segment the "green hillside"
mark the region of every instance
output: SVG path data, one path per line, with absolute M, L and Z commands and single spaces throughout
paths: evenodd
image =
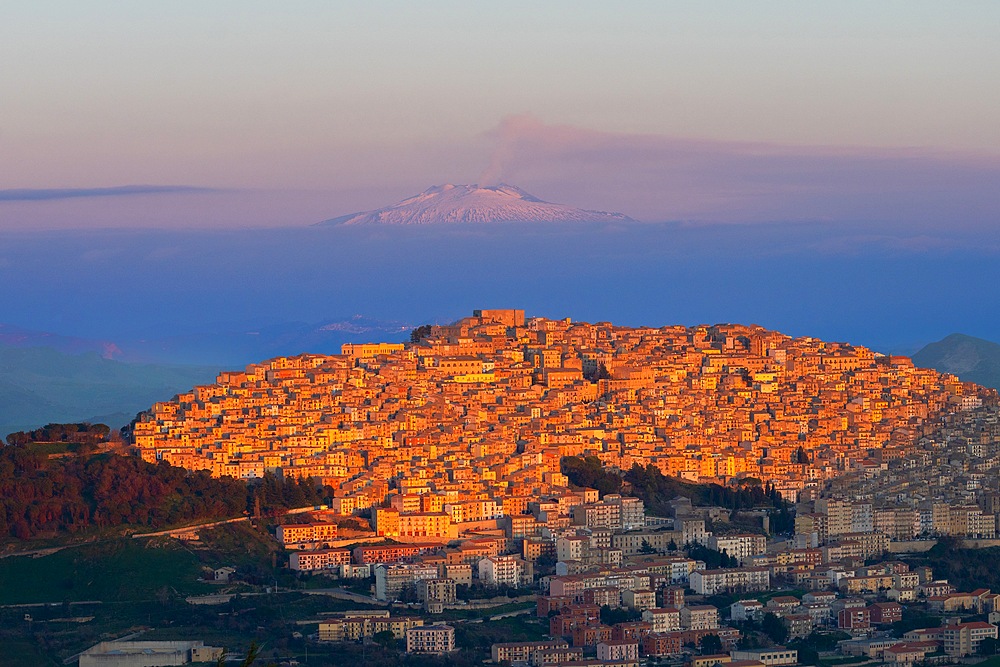
M 101 421 L 115 427 L 125 424 L 138 412 L 161 400 L 167 400 L 177 393 L 190 389 L 193 385 L 212 382 L 219 369 L 199 366 L 178 366 L 128 363 L 105 359 L 95 353 L 72 355 L 43 347 L 20 348 L 0 347 L 0 437 L 14 431 L 33 428 L 55 422 Z
M 940 341 L 929 344 L 913 355 L 913 361 L 917 366 L 954 374 L 964 381 L 974 382 L 981 385 L 1000 389 L 1000 344 L 966 335 L 956 333 L 948 336 Z

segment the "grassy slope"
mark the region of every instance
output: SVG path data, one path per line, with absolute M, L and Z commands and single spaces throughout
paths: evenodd
M 161 600 L 165 587 L 173 597 L 218 592 L 215 586 L 198 581 L 203 567 L 250 566 L 270 571 L 273 552 L 279 550 L 276 543 L 247 524 L 234 524 L 203 532 L 201 544 L 190 545 L 170 538 L 140 539 L 118 538 L 67 548 L 42 557 L 19 556 L 0 559 L 0 604 L 61 603 L 65 601 L 85 601 L 98 600 L 108 603 L 151 601 Z M 277 565 L 285 564 L 279 556 Z
M 207 592 L 211 586 L 196 581 L 201 571 L 198 557 L 176 542 L 153 548 L 143 540 L 117 539 L 108 542 L 66 549 L 41 557 L 13 557 L 0 560 L 0 604 L 15 604 L 88 600 L 111 602 L 153 600 L 165 586 L 185 595 Z

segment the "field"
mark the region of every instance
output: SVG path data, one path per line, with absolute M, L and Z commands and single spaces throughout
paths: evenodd
M 183 596 L 209 592 L 212 586 L 196 581 L 202 572 L 198 556 L 178 543 L 155 545 L 142 541 L 122 538 L 106 542 L 65 549 L 43 557 L 11 557 L 0 560 L 0 604 L 56 603 L 95 600 L 106 602 L 146 601 L 161 598 L 166 594 Z
M 454 623 L 459 651 L 448 660 L 400 655 L 398 646 L 347 644 L 326 645 L 308 644 L 305 638 L 317 631 L 320 620 L 333 613 L 367 606 L 309 592 L 303 586 L 323 581 L 300 580 L 281 567 L 285 561 L 272 537 L 248 524 L 232 524 L 203 533 L 199 544 L 164 538 L 145 540 L 118 538 L 68 548 L 40 557 L 21 556 L 0 559 L 0 641 L 5 646 L 4 667 L 56 667 L 99 641 L 135 635 L 135 639 L 203 640 L 206 644 L 226 647 L 232 656 L 242 654 L 253 640 L 264 647 L 262 655 L 268 661 L 294 656 L 303 665 L 373 665 L 417 667 L 450 664 L 479 665 L 493 642 L 541 638 L 548 626 L 532 613 L 493 620 L 489 617 L 528 609 L 534 605 L 513 602 L 490 609 L 449 611 L 426 621 Z M 235 566 L 244 580 L 238 584 L 215 584 L 200 580 L 204 567 Z M 191 605 L 184 600 L 187 596 L 226 592 L 235 595 L 230 602 L 219 605 Z M 420 612 L 395 608 L 393 614 Z

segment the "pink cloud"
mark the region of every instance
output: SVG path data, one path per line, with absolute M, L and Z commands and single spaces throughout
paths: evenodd
M 686 139 L 658 135 L 609 133 L 565 125 L 550 125 L 529 114 L 508 117 L 486 135 L 496 146 L 480 181 L 506 181 L 526 188 L 543 198 L 585 207 L 619 211 L 647 221 L 670 220 L 725 222 L 752 222 L 785 220 L 903 222 L 914 224 L 984 224 L 1000 221 L 1000 159 L 993 156 L 948 153 L 917 148 L 896 149 L 823 146 L 799 146 Z

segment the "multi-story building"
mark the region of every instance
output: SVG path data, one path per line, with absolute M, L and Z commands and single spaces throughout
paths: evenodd
M 298 551 L 291 553 L 289 557 L 289 568 L 295 571 L 313 571 L 329 569 L 338 569 L 341 565 L 350 564 L 351 560 L 351 551 L 347 549 L 319 549 L 321 550 Z
M 411 653 L 417 653 L 441 655 L 455 651 L 455 628 L 448 625 L 433 625 L 411 628 L 406 631 L 406 652 Z
M 632 497 L 625 497 L 615 494 L 605 495 L 604 502 L 614 504 L 619 506 L 619 518 L 618 525 L 613 527 L 625 531 L 644 528 L 645 522 L 645 510 L 643 501 L 641 499 Z
M 478 566 L 479 579 L 485 584 L 495 586 L 503 585 L 517 587 L 530 582 L 532 575 L 531 564 L 526 561 L 515 556 L 506 555 L 490 558 L 486 558 L 479 561 Z
M 621 594 L 623 604 L 630 609 L 641 611 L 656 608 L 656 596 L 655 591 L 648 589 L 631 589 L 629 590 L 623 590 Z
M 276 530 L 276 536 L 279 542 L 284 546 L 306 543 L 318 543 L 331 541 L 336 539 L 338 535 L 338 524 L 322 522 L 310 522 L 295 524 L 283 524 L 278 526 Z
M 440 539 L 445 540 L 457 538 L 457 529 L 452 524 L 452 516 L 445 512 L 400 512 L 397 508 L 376 508 L 374 521 L 376 533 L 380 536 L 406 541 Z
M 635 555 L 645 551 L 666 552 L 671 548 L 677 549 L 684 544 L 684 537 L 680 531 L 664 530 L 641 530 L 625 533 L 616 533 L 612 536 L 611 541 L 613 546 L 622 550 L 624 555 Z
M 438 579 L 438 568 L 432 565 L 410 564 L 397 564 L 391 565 L 379 564 L 374 568 L 375 582 L 375 597 L 379 600 L 389 600 L 396 599 L 405 588 L 411 587 L 415 590 L 418 581 L 422 579 Z
M 642 652 L 649 656 L 660 656 L 681 654 L 683 647 L 682 637 L 680 632 L 658 633 L 654 632 L 642 638 Z
M 940 633 L 941 643 L 946 654 L 953 656 L 966 656 L 978 653 L 981 642 L 985 639 L 998 639 L 998 626 L 981 621 L 942 626 Z
M 722 552 L 739 560 L 741 564 L 746 562 L 752 556 L 765 553 L 767 546 L 767 541 L 765 535 L 749 534 L 737 534 L 739 535 L 711 536 L 708 541 L 709 548 Z
M 569 645 L 566 641 L 559 639 L 549 640 L 522 642 L 496 643 L 491 646 L 491 662 L 496 663 L 504 662 L 511 663 L 526 663 L 530 661 L 533 652 L 542 650 L 555 649 L 568 649 Z
M 719 618 L 718 609 L 711 605 L 696 605 L 694 606 L 685 606 L 680 609 L 680 620 L 682 628 L 686 630 L 713 630 L 719 628 Z
M 456 602 L 456 581 L 449 578 L 433 578 L 431 579 L 421 579 L 416 582 L 416 589 L 418 600 L 423 601 L 431 600 L 447 604 Z
M 602 662 L 606 663 L 613 662 L 637 662 L 639 657 L 639 643 L 635 641 L 623 639 L 618 641 L 613 639 L 601 642 L 597 644 L 597 659 Z
M 770 577 L 768 568 L 743 568 L 708 570 L 692 572 L 690 576 L 690 587 L 699 595 L 713 595 L 725 592 L 740 592 L 763 591 L 768 589 L 770 585 Z
M 409 629 L 423 625 L 423 619 L 416 617 L 390 617 L 389 612 L 382 610 L 368 612 L 351 612 L 348 616 L 322 621 L 319 625 L 319 641 L 339 642 L 344 641 L 356 641 L 367 637 L 371 637 L 380 632 L 390 631 L 396 639 L 404 639 Z
M 653 608 L 642 611 L 642 619 L 652 625 L 652 632 L 657 633 L 662 633 L 681 630 L 680 611 L 672 608 Z
M 849 630 L 867 630 L 871 627 L 870 610 L 866 607 L 842 608 L 838 613 L 838 628 Z

